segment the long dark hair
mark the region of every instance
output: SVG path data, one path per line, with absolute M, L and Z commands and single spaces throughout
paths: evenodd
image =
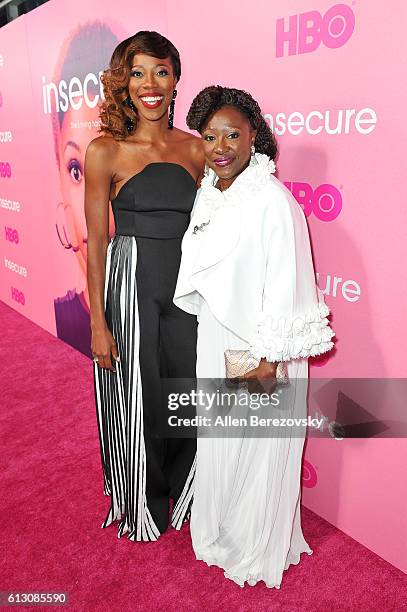
M 137 126 L 137 117 L 125 102 L 129 95 L 128 87 L 133 59 L 136 54 L 140 53 L 162 59 L 169 57 L 172 65 L 175 78 L 179 81 L 181 74 L 181 65 L 179 52 L 169 40 L 157 32 L 151 31 L 141 31 L 121 42 L 115 49 L 112 55 L 109 67 L 101 76 L 101 80 L 104 87 L 105 100 L 101 106 L 101 131 L 110 134 L 117 140 L 122 140 L 135 130 Z M 131 120 L 132 130 L 127 129 Z

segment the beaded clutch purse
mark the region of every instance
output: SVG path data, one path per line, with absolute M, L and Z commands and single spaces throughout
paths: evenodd
M 225 353 L 226 378 L 231 379 L 242 377 L 248 372 L 258 367 L 260 361 L 251 355 L 250 351 L 246 350 L 226 350 Z M 277 384 L 285 386 L 289 384 L 289 380 L 288 376 L 287 367 L 283 361 L 277 364 L 276 376 Z

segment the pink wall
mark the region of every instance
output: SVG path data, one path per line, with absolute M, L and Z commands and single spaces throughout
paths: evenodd
M 259 101 L 267 119 L 273 123 L 280 147 L 279 176 L 293 190 L 307 213 L 319 282 L 333 313 L 332 322 L 337 335 L 337 352 L 325 363 L 310 366 L 312 377 L 406 377 L 406 367 L 400 335 L 407 306 L 403 267 L 406 238 L 406 210 L 402 195 L 406 125 L 403 117 L 407 99 L 405 33 L 406 4 L 399 0 L 390 12 L 379 3 L 308 0 L 275 3 L 259 0 L 254 4 L 237 4 L 231 0 L 194 5 L 184 0 L 157 0 L 149 5 L 121 0 L 112 3 L 81 0 L 79 12 L 55 0 L 0 30 L 0 161 L 11 166 L 0 166 L 0 216 L 2 261 L 0 268 L 0 298 L 52 333 L 56 333 L 54 300 L 72 290 L 79 294 L 86 288 L 81 250 L 63 249 L 54 224 L 76 238 L 83 235 L 82 182 L 70 182 L 69 158 L 59 167 L 56 162 L 50 113 L 44 112 L 43 85 L 57 80 L 63 43 L 78 27 L 99 20 L 120 40 L 142 29 L 156 29 L 171 38 L 180 51 L 184 69 L 176 105 L 176 124 L 185 128 L 184 117 L 194 95 L 205 85 L 217 83 L 247 89 Z M 400 467 L 405 464 L 406 445 L 404 439 L 307 440 L 303 501 L 307 506 L 398 567 L 406 570 L 406 499 Z M 84 151 L 87 142 L 97 134 L 92 124 L 97 114 L 84 106 L 66 120 L 58 142 L 75 136 Z M 89 45 L 83 44 L 74 61 L 79 63 L 91 56 L 97 62 L 106 52 L 106 33 Z M 20 202 L 21 212 L 9 210 L 9 200 Z M 324 119 L 328 113 L 330 122 L 326 130 Z M 9 268 L 16 263 L 21 274 Z M 335 130 L 341 115 L 343 126 Z

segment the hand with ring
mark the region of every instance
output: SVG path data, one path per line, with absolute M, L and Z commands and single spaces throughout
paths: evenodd
M 108 369 L 115 373 L 114 361 L 119 362 L 120 360 L 118 353 L 116 342 L 107 326 L 102 327 L 104 328 L 92 328 L 92 339 L 91 348 L 93 357 L 93 361 L 99 368 Z

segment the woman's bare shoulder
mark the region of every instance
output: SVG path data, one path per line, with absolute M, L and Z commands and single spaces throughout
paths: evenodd
M 204 165 L 204 155 L 201 138 L 196 136 L 192 133 L 177 129 L 177 139 L 184 145 L 188 152 L 189 157 L 193 159 L 196 165 L 199 167 Z
M 190 132 L 187 132 L 178 128 L 174 128 L 173 131 L 174 136 L 176 141 L 177 141 L 186 145 L 191 146 L 195 146 L 200 143 L 201 139 Z
M 85 176 L 88 181 L 93 177 L 103 177 L 110 181 L 116 172 L 119 157 L 120 143 L 113 138 L 109 136 L 102 135 L 92 140 L 88 145 L 85 158 Z
M 120 149 L 120 142 L 116 140 L 110 135 L 102 135 L 97 137 L 90 142 L 87 148 L 87 158 L 91 157 L 96 160 L 104 160 L 108 158 L 111 159 L 117 155 Z

